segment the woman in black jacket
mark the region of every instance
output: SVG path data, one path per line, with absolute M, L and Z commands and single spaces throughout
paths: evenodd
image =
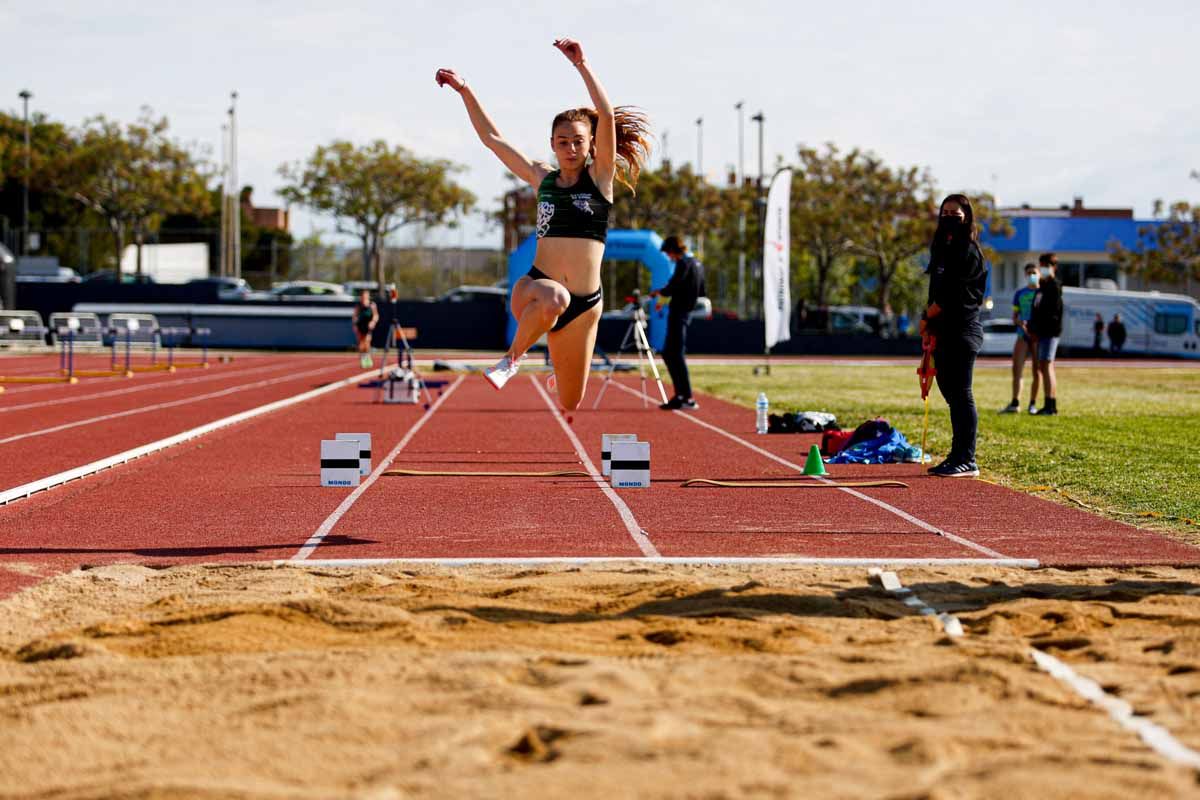
M 952 194 L 942 202 L 937 227 L 931 247 L 929 301 L 921 324 L 922 337 L 933 335 L 936 340 L 934 355 L 938 386 L 950 409 L 953 437 L 950 453 L 943 462 L 928 471 L 940 477 L 977 477 L 979 473 L 975 458 L 978 417 L 972 390 L 974 364 L 983 340 L 980 311 L 986 289 L 987 275 L 969 198 L 960 194 Z

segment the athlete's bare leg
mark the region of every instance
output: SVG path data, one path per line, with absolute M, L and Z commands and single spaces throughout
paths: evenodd
M 507 355 L 514 360 L 520 357 L 554 326 L 558 318 L 569 307 L 570 295 L 562 285 L 550 279 L 534 279 L 523 275 L 514 286 L 511 299 L 512 313 L 519 323 Z
M 598 325 L 603 309 L 599 302 L 560 330 L 549 334 L 547 342 L 556 378 L 558 394 L 563 407 L 569 411 L 577 408 L 585 395 L 594 347 L 598 331 Z

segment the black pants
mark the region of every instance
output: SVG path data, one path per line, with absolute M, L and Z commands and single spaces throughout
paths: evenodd
M 978 424 L 978 416 L 972 390 L 974 365 L 981 342 L 974 339 L 951 338 L 944 340 L 939 338 L 934 355 L 938 388 L 949 406 L 953 435 L 952 445 L 948 460 L 953 464 L 974 462 Z
M 671 376 L 675 396 L 687 399 L 692 397 L 692 392 L 688 370 L 685 358 L 688 317 L 668 314 L 667 329 L 665 341 L 661 354 Z

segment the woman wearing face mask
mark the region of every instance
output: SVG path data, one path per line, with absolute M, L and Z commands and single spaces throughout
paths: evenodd
M 986 272 L 969 199 L 959 193 L 947 197 L 941 204 L 937 229 L 931 246 L 929 304 L 923 316 L 921 328 L 923 337 L 932 335 L 937 339 L 934 354 L 938 388 L 949 406 L 953 433 L 951 451 L 943 462 L 928 471 L 938 477 L 977 477 L 979 473 L 975 458 L 978 417 L 972 390 L 974 364 L 983 339 L 980 311 L 986 289 Z
M 538 192 L 536 265 L 512 287 L 511 310 L 519 324 L 509 350 L 497 364 L 485 370 L 485 378 L 498 390 L 516 373 L 526 352 L 545 333 L 561 402 L 567 410 L 574 410 L 583 399 L 602 307 L 600 270 L 615 179 L 632 188 L 647 157 L 649 134 L 646 116 L 627 107 L 614 108 L 586 60 L 579 42 L 562 38 L 553 44 L 580 73 L 594 108 L 569 109 L 557 115 L 552 122 L 550 143 L 559 166 L 529 159 L 506 141 L 482 108 L 466 81 L 450 69 L 438 70 L 436 83 L 453 88 L 462 97 L 472 124 L 480 138 L 508 169 Z

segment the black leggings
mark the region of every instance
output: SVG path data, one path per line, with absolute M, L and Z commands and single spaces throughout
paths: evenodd
M 667 328 L 665 342 L 661 354 L 670 374 L 676 396 L 686 399 L 692 398 L 690 378 L 685 358 L 688 320 L 685 316 L 681 318 L 668 315 Z
M 978 416 L 972 389 L 974 364 L 981 344 L 972 340 L 952 339 L 944 341 L 939 339 L 934 355 L 938 388 L 949 406 L 953 435 L 952 445 L 948 460 L 953 464 L 974 462 L 978 424 Z

